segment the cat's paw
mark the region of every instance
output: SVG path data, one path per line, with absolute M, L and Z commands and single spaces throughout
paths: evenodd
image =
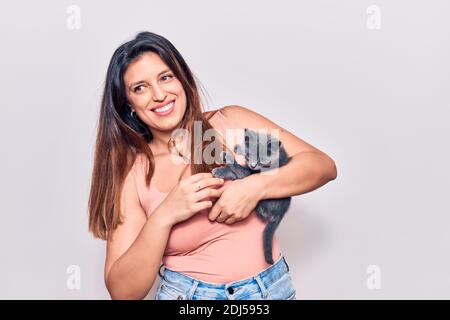
M 216 168 L 212 169 L 211 173 L 212 173 L 213 176 L 217 178 L 221 178 L 224 179 L 225 177 L 225 172 L 223 168 L 224 167 L 219 167 L 221 168 Z

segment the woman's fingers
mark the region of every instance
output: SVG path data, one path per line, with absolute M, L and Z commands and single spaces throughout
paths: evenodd
M 199 212 L 199 211 L 211 208 L 213 205 L 212 201 L 202 201 L 200 202 L 196 202 L 193 206 L 193 208 L 195 212 Z
M 211 221 L 216 221 L 221 213 L 223 208 L 221 206 L 219 203 L 220 199 L 219 202 L 218 200 L 210 211 L 208 215 L 208 219 Z
M 224 180 L 219 178 L 213 177 L 209 178 L 205 178 L 196 182 L 191 184 L 190 190 L 196 192 L 198 192 L 203 189 L 208 187 L 217 185 L 220 186 L 224 184 Z
M 197 203 L 200 200 L 211 197 L 220 197 L 224 189 L 223 188 L 221 189 L 205 188 L 199 191 L 194 194 L 194 199 Z
M 195 183 L 203 179 L 207 178 L 211 178 L 213 177 L 212 173 L 208 172 L 204 173 L 198 173 L 190 176 L 180 181 L 184 181 L 184 183 L 189 184 Z
M 228 218 L 224 223 L 227 224 L 232 224 L 238 221 L 237 220 L 237 219 L 233 217 Z
M 216 220 L 217 222 L 221 223 L 225 221 L 229 218 L 229 214 L 228 216 L 225 212 L 222 211 L 219 215 Z

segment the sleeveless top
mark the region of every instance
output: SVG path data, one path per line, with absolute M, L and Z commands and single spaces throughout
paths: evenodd
M 172 227 L 163 257 L 162 262 L 168 269 L 182 273 L 205 282 L 216 283 L 227 283 L 248 278 L 257 274 L 270 266 L 264 259 L 263 242 L 263 233 L 266 223 L 261 220 L 253 210 L 247 218 L 229 225 L 215 221 L 211 222 L 208 218 L 208 213 L 212 209 L 208 208 L 195 214 L 190 218 L 177 224 Z M 138 156 L 132 168 L 140 202 L 146 213 L 147 217 L 158 207 L 168 194 L 160 191 L 154 186 L 152 180 L 148 188 L 145 184 L 145 169 L 143 157 Z M 220 137 L 233 154 L 237 162 L 241 165 L 245 163 L 243 157 L 234 153 L 232 146 L 240 141 L 234 140 L 230 142 L 225 132 L 227 128 L 231 129 L 235 128 L 219 109 L 208 121 L 218 133 Z M 276 233 L 273 239 L 273 259 L 277 260 L 280 255 L 280 249 Z

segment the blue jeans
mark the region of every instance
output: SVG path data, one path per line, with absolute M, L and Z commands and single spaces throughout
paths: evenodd
M 208 283 L 191 277 L 179 272 L 164 268 L 164 275 L 161 274 L 161 268 L 165 265 L 162 264 L 159 271 L 159 275 L 161 279 L 156 291 L 155 300 L 296 300 L 296 291 L 293 285 L 292 279 L 289 273 L 289 267 L 283 255 L 281 255 L 279 259 L 272 265 L 255 276 L 229 283 L 223 284 Z

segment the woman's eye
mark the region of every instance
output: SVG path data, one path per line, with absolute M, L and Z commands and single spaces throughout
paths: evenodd
M 171 78 L 174 76 L 170 75 L 165 75 L 162 77 L 163 79 L 167 77 Z
M 138 93 L 142 91 L 142 89 L 143 85 L 138 85 L 140 86 L 136 86 L 133 90 L 133 92 Z

